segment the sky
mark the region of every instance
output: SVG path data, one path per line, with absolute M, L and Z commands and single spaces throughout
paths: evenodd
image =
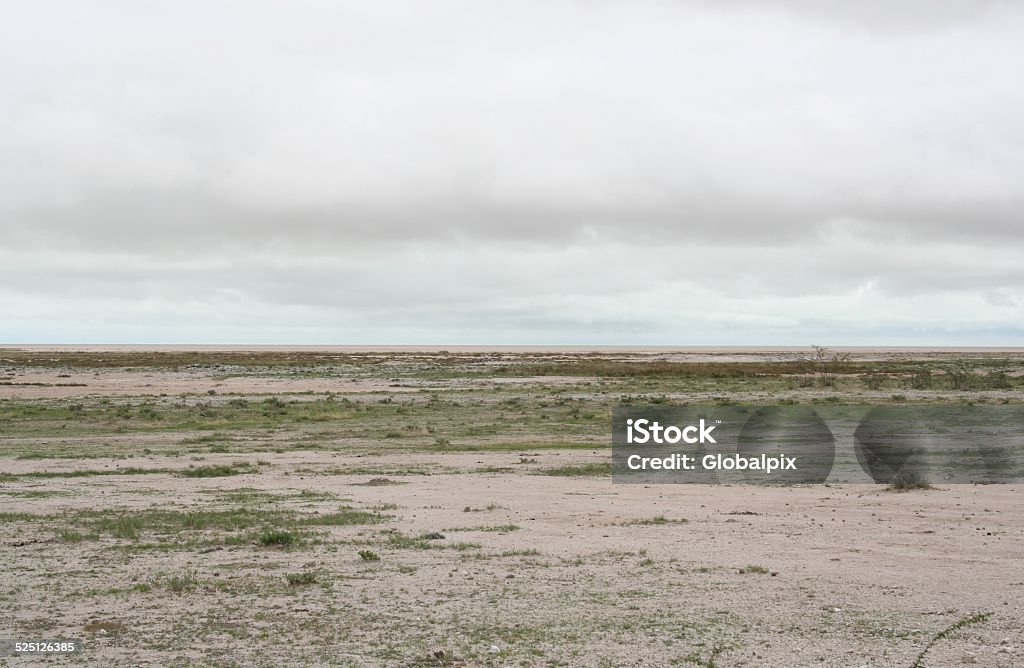
M 984 0 L 533 0 L 100 2 L 44 0 L 10 6 L 0 27 L 0 343 L 49 343 L 751 345 L 1024 345 L 1024 2 Z

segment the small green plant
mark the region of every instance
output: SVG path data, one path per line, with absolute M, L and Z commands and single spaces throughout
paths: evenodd
M 385 477 L 375 477 L 364 483 L 360 484 L 364 486 L 375 487 L 383 486 L 402 485 L 406 483 L 389 479 Z
M 688 520 L 684 518 L 680 518 L 672 519 L 668 518 L 663 515 L 659 515 L 651 518 L 641 519 L 624 522 L 621 526 L 650 526 L 674 524 L 686 523 Z
M 380 559 L 379 555 L 373 551 L 369 550 L 362 550 L 358 552 L 360 558 L 364 561 L 379 561 Z
M 194 590 L 198 584 L 198 579 L 195 570 L 186 570 L 181 573 L 172 577 L 167 580 L 167 589 L 175 593 L 182 593 Z
M 248 463 L 235 463 L 230 465 L 213 465 L 197 467 L 190 467 L 181 471 L 182 477 L 197 478 L 223 477 L 256 472 L 256 469 Z
M 482 528 L 483 531 L 505 533 L 516 531 L 522 529 L 518 525 L 512 524 L 505 524 L 501 525 L 497 525 Z
M 921 472 L 912 469 L 898 471 L 891 480 L 887 489 L 891 491 L 926 490 L 935 489 L 927 480 Z
M 812 345 L 812 354 L 802 360 L 811 367 L 817 378 L 818 383 L 823 387 L 830 388 L 834 387 L 838 375 L 844 372 L 848 366 L 851 357 L 850 353 L 834 353 L 824 346 Z
M 922 390 L 931 388 L 933 384 L 933 376 L 930 370 L 926 369 L 921 369 L 908 378 L 907 383 L 911 389 L 915 389 Z
M 987 385 L 991 389 L 1008 389 L 1012 386 L 1009 378 L 1004 371 L 998 370 L 988 374 L 986 378 Z
M 304 572 L 294 573 L 290 573 L 286 575 L 286 579 L 289 585 L 295 586 L 312 584 L 316 581 L 317 575 L 314 571 L 305 571 Z
M 138 539 L 138 531 L 143 528 L 145 521 L 141 516 L 120 515 L 113 518 L 103 518 L 96 522 L 96 528 L 102 531 L 106 531 L 116 538 L 120 538 L 134 540 Z
M 993 614 L 989 612 L 984 613 L 978 613 L 961 619 L 952 625 L 944 629 L 931 638 L 925 646 L 912 664 L 910 668 L 925 668 L 924 659 L 927 654 L 936 643 L 947 638 L 955 632 L 968 626 L 981 623 L 987 621 Z
M 880 374 L 869 374 L 862 376 L 861 380 L 868 389 L 873 390 L 877 390 L 881 388 L 885 381 L 885 376 Z
M 274 529 L 266 529 L 258 536 L 258 542 L 264 546 L 281 546 L 285 547 L 295 545 L 298 541 L 298 536 L 294 533 L 286 530 Z
M 475 508 L 471 506 L 465 506 L 462 511 L 468 513 L 471 512 L 479 512 L 492 511 L 506 509 L 505 507 L 491 501 L 486 507 L 479 508 Z
M 594 476 L 606 476 L 611 474 L 611 465 L 607 462 L 598 462 L 579 465 L 570 465 L 554 468 L 544 469 L 538 473 L 549 476 L 566 476 L 571 477 Z
M 446 531 L 457 532 L 470 532 L 474 531 L 487 532 L 508 533 L 520 530 L 520 526 L 512 524 L 502 524 L 504 525 L 482 526 L 474 526 L 454 527 L 445 529 Z M 437 536 L 443 536 L 443 534 L 438 533 Z
M 703 668 L 717 668 L 716 658 L 728 648 L 716 644 L 711 650 L 706 660 L 696 653 L 692 653 L 682 658 L 683 662 L 699 666 Z
M 767 574 L 770 572 L 768 568 L 758 565 L 749 565 L 744 568 L 740 569 L 740 573 Z

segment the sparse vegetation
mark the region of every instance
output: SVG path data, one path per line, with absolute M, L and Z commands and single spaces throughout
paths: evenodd
M 400 485 L 407 484 L 401 481 L 397 481 L 384 477 L 375 477 L 364 483 L 356 483 L 364 486 L 375 487 L 394 485 Z
M 299 538 L 297 534 L 291 531 L 276 529 L 267 529 L 260 533 L 258 540 L 261 545 L 268 546 L 277 546 L 286 547 L 295 545 L 299 542 Z
M 916 470 L 900 470 L 893 477 L 887 488 L 892 491 L 927 490 L 936 489 L 927 480 L 923 473 Z
M 653 526 L 673 524 L 680 524 L 688 522 L 688 520 L 684 518 L 676 518 L 670 519 L 663 515 L 658 515 L 650 518 L 633 520 L 620 523 L 620 526 Z
M 925 646 L 915 659 L 910 668 L 925 668 L 924 659 L 933 646 L 940 641 L 950 637 L 955 632 L 966 627 L 988 621 L 993 614 L 989 612 L 973 614 L 972 615 L 962 618 L 955 623 L 944 629 L 936 634 L 927 642 Z
M 104 634 L 117 635 L 126 630 L 126 625 L 119 621 L 115 620 L 97 620 L 88 622 L 83 626 L 83 630 L 88 633 L 100 633 Z
M 610 485 L 608 418 L 616 403 L 687 404 L 779 403 L 839 411 L 864 399 L 912 403 L 1020 402 L 1024 366 L 1019 357 L 994 355 L 838 359 L 823 348 L 819 364 L 797 359 L 714 361 L 689 362 L 657 353 L 239 353 L 64 353 L 0 350 L 0 381 L 10 393 L 29 386 L 40 398 L 0 397 L 4 462 L 0 462 L 1 552 L 12 574 L 0 599 L 15 612 L 16 631 L 43 637 L 83 628 L 98 661 L 132 661 L 126 642 L 137 640 L 170 663 L 344 663 L 382 665 L 720 665 L 727 650 L 744 647 L 737 663 L 764 664 L 763 639 L 798 645 L 813 654 L 819 631 L 856 656 L 919 656 L 913 668 L 923 668 L 930 648 L 974 620 L 932 636 L 914 601 L 931 611 L 936 601 L 911 588 L 898 608 L 873 607 L 883 593 L 862 556 L 854 558 L 830 539 L 879 516 L 879 526 L 912 540 L 938 518 L 892 496 L 852 495 L 834 485 L 784 488 L 785 496 L 762 505 L 761 490 L 710 488 L 674 495 L 680 490 Z M 918 550 L 998 544 L 978 570 L 961 573 L 967 587 L 992 580 L 1014 538 L 998 505 L 979 487 L 970 494 L 928 497 L 965 521 L 942 525 L 943 541 L 922 537 Z M 854 588 L 799 567 L 788 584 L 763 565 L 732 566 L 790 549 L 779 532 L 811 542 L 826 568 L 831 557 L 850 573 Z M 99 384 L 108 372 L 146 388 L 139 396 L 103 396 Z M 761 611 L 745 607 L 760 600 L 781 600 L 783 613 L 766 628 Z M 245 379 L 272 380 L 274 394 L 238 393 Z M 978 605 L 1001 605 L 1005 592 L 977 586 Z M 927 482 L 896 477 L 892 489 L 927 489 Z M 165 395 L 164 372 L 191 387 Z M 282 636 L 305 644 L 301 652 L 270 641 Z M 545 609 L 543 623 L 530 621 L 528 609 Z M 182 638 L 199 648 L 179 657 Z M 806 661 L 834 662 L 823 650 Z M 331 650 L 316 650 L 312 638 L 325 639 Z M 701 550 L 714 534 L 719 549 Z M 938 482 L 945 470 L 930 466 Z
M 198 578 L 195 571 L 187 569 L 167 579 L 166 584 L 167 589 L 174 593 L 182 593 L 195 590 L 198 585 Z
M 711 649 L 706 659 L 699 653 L 693 652 L 682 658 L 681 662 L 698 666 L 702 668 L 719 668 L 716 659 L 728 648 L 716 644 Z
M 317 579 L 317 574 L 312 571 L 304 571 L 302 572 L 285 574 L 286 580 L 288 584 L 294 586 L 307 585 L 315 583 Z
M 240 462 L 227 465 L 212 465 L 196 467 L 190 467 L 181 471 L 181 475 L 185 477 L 198 478 L 223 477 L 257 472 L 257 469 L 248 463 L 244 462 Z
M 510 524 L 504 524 L 502 525 L 469 527 L 457 527 L 445 529 L 446 531 L 455 532 L 471 532 L 475 531 L 486 532 L 507 533 L 517 531 L 521 529 L 518 525 Z
M 558 467 L 543 469 L 537 472 L 542 475 L 553 476 L 565 476 L 569 477 L 582 476 L 607 476 L 611 474 L 611 465 L 607 462 L 599 462 L 579 465 L 569 465 Z
M 836 353 L 822 346 L 812 345 L 812 352 L 810 356 L 803 358 L 803 362 L 809 366 L 815 374 L 819 384 L 823 387 L 830 388 L 834 387 L 837 377 L 842 373 L 849 373 L 851 355 L 847 353 Z

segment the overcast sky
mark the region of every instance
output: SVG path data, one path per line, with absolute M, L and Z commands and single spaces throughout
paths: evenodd
M 792 345 L 1024 345 L 1024 3 L 977 0 L 729 0 L 451 1 L 43 2 L 12 3 L 0 24 L 0 343 L 37 342 Z

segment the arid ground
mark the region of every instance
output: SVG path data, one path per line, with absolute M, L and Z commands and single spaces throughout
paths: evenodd
M 1024 350 L 851 350 L 848 358 L 807 360 L 808 351 L 447 350 L 27 348 L 6 347 L 0 358 L 0 638 L 84 640 L 83 652 L 64 658 L 0 658 L 9 665 L 202 666 L 758 666 L 913 667 L 1024 666 L 1024 487 L 1012 485 L 945 485 L 901 491 L 879 485 L 842 483 L 783 487 L 613 484 L 609 476 L 610 410 L 618 402 L 1019 403 L 1024 399 Z

